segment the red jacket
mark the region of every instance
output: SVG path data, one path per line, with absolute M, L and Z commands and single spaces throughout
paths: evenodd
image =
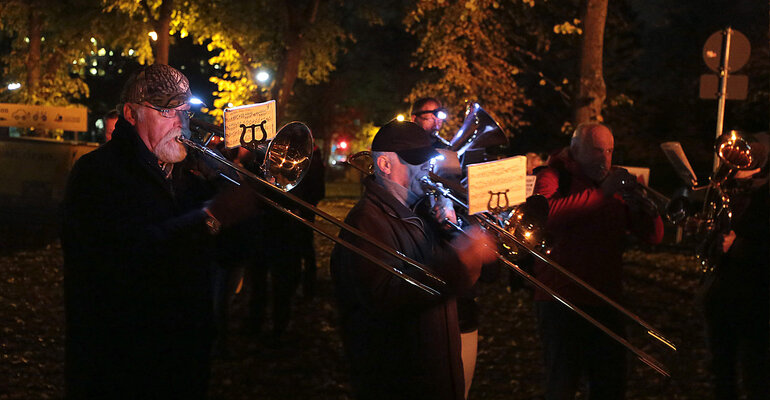
M 607 296 L 618 301 L 622 292 L 622 258 L 626 233 L 630 232 L 648 243 L 659 243 L 663 235 L 663 224 L 659 215 L 650 216 L 640 212 L 633 214 L 618 193 L 611 197 L 604 195 L 597 184 L 583 174 L 576 162 L 566 148 L 549 159 L 548 166 L 538 173 L 534 193 L 544 195 L 548 200 L 550 210 L 546 229 L 554 238 L 551 258 Z M 535 265 L 535 277 L 561 295 L 576 303 L 588 305 L 599 305 L 603 302 L 545 263 L 539 262 Z M 535 300 L 554 300 L 546 292 L 536 289 Z

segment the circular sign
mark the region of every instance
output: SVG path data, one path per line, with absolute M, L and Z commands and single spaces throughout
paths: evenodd
M 731 73 L 736 72 L 745 65 L 749 58 L 750 54 L 750 43 L 746 36 L 737 30 L 731 29 L 731 36 L 729 53 L 728 70 Z M 703 58 L 707 66 L 713 71 L 718 72 L 720 67 L 723 37 L 725 31 L 720 30 L 712 34 L 707 40 L 703 48 Z

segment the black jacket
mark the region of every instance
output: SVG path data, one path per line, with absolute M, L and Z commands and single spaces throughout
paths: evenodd
M 121 117 L 111 141 L 77 161 L 70 176 L 63 204 L 63 233 L 66 316 L 66 388 L 68 398 L 193 398 L 205 396 L 209 365 L 208 359 L 212 309 L 208 270 L 213 254 L 209 249 L 210 238 L 203 221 L 202 202 L 212 195 L 212 188 L 182 162 L 174 166 L 172 179 L 165 180 L 154 156 L 147 149 L 132 126 Z
M 428 265 L 449 284 L 441 296 L 431 295 L 346 249 L 337 244 L 332 254 L 331 271 L 335 284 L 341 319 L 343 340 L 350 363 L 353 387 L 358 399 L 462 399 L 464 395 L 463 373 L 460 352 L 460 337 L 454 293 L 468 289 L 472 283 L 451 247 L 439 244 L 426 222 L 403 205 L 371 178 L 365 180 L 366 190 L 363 197 L 346 218 L 346 222 L 415 260 Z M 340 236 L 391 266 L 397 267 L 409 275 L 420 277 L 420 272 L 344 230 Z

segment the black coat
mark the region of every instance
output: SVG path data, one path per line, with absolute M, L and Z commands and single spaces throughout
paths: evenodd
M 439 243 L 425 221 L 403 205 L 370 177 L 366 182 L 366 193 L 346 218 L 346 222 L 415 260 L 428 265 L 449 283 L 442 296 L 431 295 L 338 245 L 334 249 L 331 261 L 331 272 L 335 283 L 340 312 L 343 340 L 350 363 L 353 388 L 358 399 L 462 399 L 464 395 L 464 383 L 460 347 L 460 337 L 454 293 L 469 289 L 471 282 L 452 248 Z M 340 236 L 385 262 L 415 277 L 420 277 L 419 272 L 344 230 Z
M 213 194 L 209 185 L 182 162 L 174 166 L 172 179 L 165 180 L 154 156 L 145 148 L 132 125 L 120 118 L 111 141 L 77 161 L 70 176 L 63 205 L 63 233 L 66 316 L 66 389 L 68 398 L 204 398 L 208 379 L 212 316 L 209 269 L 212 257 L 208 244 L 211 239 L 206 230 L 201 202 Z

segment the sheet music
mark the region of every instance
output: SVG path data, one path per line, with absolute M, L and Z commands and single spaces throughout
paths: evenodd
M 526 156 L 516 156 L 505 159 L 482 163 L 468 165 L 468 178 L 469 214 L 474 214 L 485 211 L 495 211 L 522 203 L 526 200 L 527 189 L 526 172 Z
M 666 142 L 659 145 L 679 176 L 688 186 L 695 186 L 697 182 L 697 177 L 690 164 L 679 142 Z
M 276 135 L 276 110 L 275 99 L 267 102 L 240 106 L 224 109 L 224 121 L 225 147 L 230 148 L 241 146 L 254 148 L 258 144 L 271 139 Z

